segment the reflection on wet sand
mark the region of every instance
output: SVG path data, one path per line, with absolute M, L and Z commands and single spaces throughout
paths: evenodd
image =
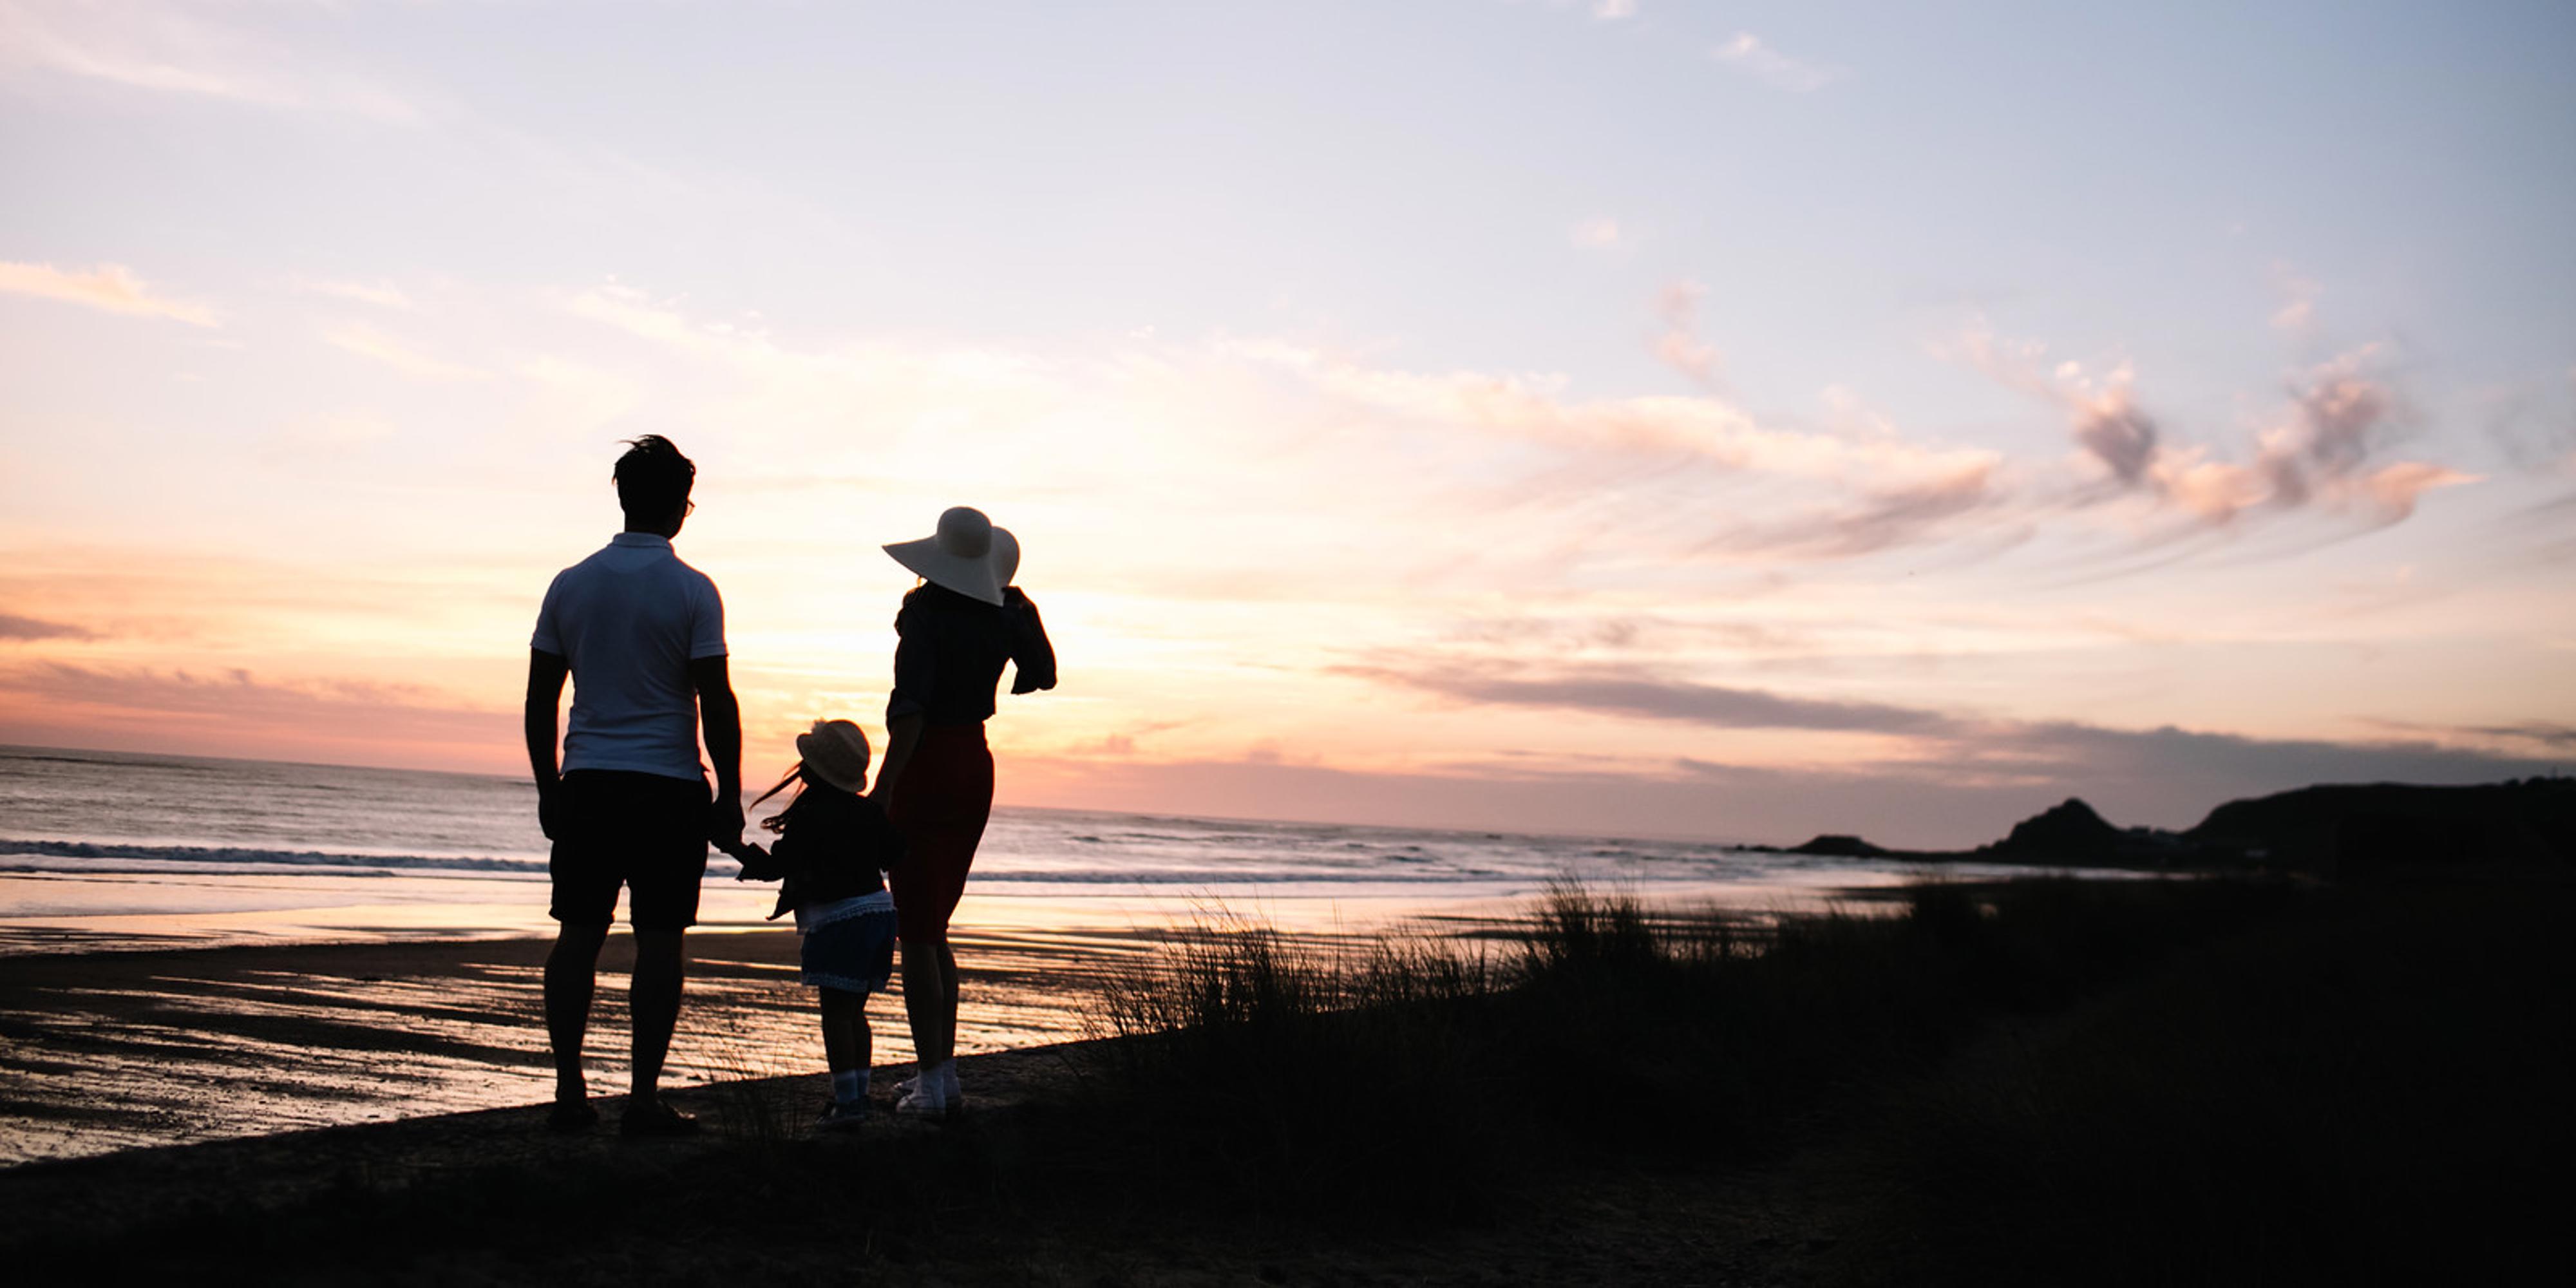
M 336 1124 L 541 1102 L 551 1091 L 551 1071 L 539 1009 L 544 940 L 239 947 L 186 951 L 0 957 L 0 1164 Z M 675 1088 L 822 1069 L 811 994 L 796 983 L 794 933 L 696 935 L 687 1003 L 665 1078 Z M 959 1046 L 967 1054 L 1079 1039 L 1100 973 L 1150 950 L 1151 937 L 1128 932 L 991 930 L 957 936 L 967 976 Z M 595 1094 L 623 1092 L 627 1038 L 623 999 L 632 946 L 620 932 L 606 951 L 588 1048 Z M 911 1059 L 897 997 L 872 1005 L 880 1067 Z
M 103 951 L 111 937 L 0 952 L 0 1164 L 344 1123 L 536 1103 L 551 1095 L 551 1069 L 540 1012 L 540 975 L 549 940 L 528 935 L 461 940 L 398 917 L 360 927 L 304 910 L 221 913 L 202 924 L 161 922 L 154 951 Z M 1525 900 L 1303 898 L 1293 892 L 1231 906 L 1202 897 L 978 898 L 976 926 L 954 935 L 965 978 L 958 1049 L 970 1055 L 1098 1036 L 1092 1010 L 1102 976 L 1201 926 L 1257 921 L 1320 950 L 1357 949 L 1390 933 L 1478 937 L 1527 908 Z M 690 991 L 665 1077 L 674 1088 L 822 1070 L 812 995 L 796 983 L 797 936 L 749 911 L 757 901 L 728 890 L 709 900 L 710 921 L 690 937 Z M 628 1038 L 623 1003 L 632 944 L 621 927 L 605 951 L 588 1047 L 593 1094 L 622 1094 Z M 1737 886 L 1716 897 L 1671 900 L 1665 907 L 1720 906 L 1745 919 L 1819 906 L 1853 890 Z M 897 996 L 871 1005 L 878 1067 L 908 1063 L 912 1055 Z M 316 935 L 364 942 L 309 942 Z

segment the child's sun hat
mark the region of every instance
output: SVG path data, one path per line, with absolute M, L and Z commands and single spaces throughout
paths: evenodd
M 871 753 L 865 734 L 856 724 L 846 720 L 817 720 L 807 733 L 797 735 L 796 746 L 805 768 L 828 785 L 845 792 L 857 792 L 866 779 Z
M 1021 549 L 1009 530 L 995 526 L 982 511 L 959 505 L 941 514 L 934 536 L 882 547 L 898 563 L 934 584 L 999 607 L 1004 601 L 1003 590 L 1015 575 Z

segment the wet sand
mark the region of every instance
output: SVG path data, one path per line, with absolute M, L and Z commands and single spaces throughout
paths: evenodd
M 27 1162 L 540 1103 L 552 1094 L 552 1068 L 542 1021 L 540 976 L 551 938 L 456 929 L 452 940 L 412 927 L 357 942 L 297 942 L 288 926 L 264 925 L 245 943 L 162 937 L 134 950 L 106 950 L 113 938 L 94 934 L 0 953 L 0 1169 Z M 1132 909 L 1074 909 L 1034 899 L 954 932 L 964 983 L 958 1038 L 964 1056 L 1099 1037 L 1095 1003 L 1102 978 L 1178 937 L 1241 920 L 1219 906 L 1155 908 L 1160 920 L 1137 920 Z M 817 1072 L 824 1066 L 812 994 L 796 982 L 797 935 L 780 926 L 734 918 L 691 933 L 688 992 L 663 1081 L 674 1090 Z M 1257 907 L 1250 918 L 1321 950 L 1363 949 L 1389 935 L 1475 936 L 1494 932 L 1524 904 L 1406 904 L 1345 920 L 1331 909 Z M 586 1054 L 594 1097 L 627 1090 L 625 994 L 632 942 L 620 925 L 604 950 Z M 890 994 L 870 1002 L 878 1069 L 910 1063 L 897 971 Z
M 541 1016 L 541 970 L 549 941 L 522 938 L 472 941 L 229 947 L 175 951 L 65 953 L 0 957 L 0 1167 L 46 1159 L 541 1103 L 551 1094 L 552 1072 Z M 822 1071 L 811 993 L 795 983 L 796 935 L 773 931 L 692 936 L 688 997 L 664 1081 L 675 1090 Z M 1090 1002 L 1101 973 L 1152 949 L 1147 933 L 996 931 L 957 936 L 965 982 L 959 1049 L 969 1055 L 1090 1037 Z M 632 941 L 620 930 L 604 952 L 587 1053 L 594 1096 L 626 1090 L 625 986 Z M 878 1067 L 901 1065 L 912 1056 L 897 995 L 872 1001 Z
M 807 1136 L 809 1119 L 830 1090 L 818 1063 L 814 1072 L 702 1084 L 669 1092 L 670 1102 L 700 1116 L 702 1132 L 682 1140 L 625 1140 L 614 1130 L 623 1097 L 601 1097 L 604 1121 L 589 1132 L 566 1135 L 543 1130 L 543 1104 L 522 1098 L 512 1105 L 252 1134 L 217 1131 L 232 1137 L 57 1160 L 0 1170 L 0 1209 L 13 1214 L 7 1243 L 37 1237 L 74 1241 L 104 1237 L 210 1203 L 246 1204 L 255 1210 L 290 1206 L 358 1188 L 387 1193 L 467 1175 L 487 1176 L 519 1168 L 534 1176 L 572 1167 L 636 1169 L 666 1177 L 685 1170 L 692 1160 L 761 1140 Z M 961 1077 L 970 1089 L 975 1121 L 1000 1116 L 1068 1079 L 1087 1076 L 1104 1043 L 1068 1042 L 960 1057 Z M 906 1120 L 884 1112 L 881 1090 L 879 1120 L 867 1128 L 867 1140 L 947 1131 L 955 1124 Z M 344 1080 L 343 1095 L 362 1101 L 366 1092 Z M 517 954 L 543 946 L 524 942 L 508 945 Z M 405 1054 L 388 1051 L 392 1064 L 403 1064 Z

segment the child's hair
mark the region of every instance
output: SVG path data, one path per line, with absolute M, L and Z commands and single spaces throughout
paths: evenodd
M 795 740 L 801 759 L 780 782 L 751 803 L 754 808 L 794 783 L 800 787 L 781 814 L 762 820 L 762 826 L 773 832 L 783 832 L 785 816 L 802 797 L 805 785 L 819 785 L 834 791 L 856 794 L 864 787 L 871 752 L 864 732 L 853 722 L 836 719 L 816 720 L 810 730 Z
M 750 804 L 753 809 L 792 785 L 798 786 L 797 792 L 790 797 L 780 813 L 760 820 L 760 826 L 773 833 L 783 833 L 785 813 L 803 793 L 802 778 L 805 768 L 804 762 L 800 759 L 777 784 L 763 793 Z

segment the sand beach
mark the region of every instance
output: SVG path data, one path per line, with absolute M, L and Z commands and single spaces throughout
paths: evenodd
M 539 1008 L 539 973 L 550 941 L 515 938 L 428 942 L 272 945 L 0 957 L 0 1165 L 538 1103 L 551 1092 L 551 1070 Z M 679 1088 L 817 1072 L 823 1066 L 809 992 L 795 983 L 796 936 L 775 930 L 694 936 L 689 994 L 667 1077 Z M 1141 934 L 997 931 L 959 937 L 971 984 L 961 1022 L 961 1049 L 977 1054 L 1083 1039 L 1091 984 L 1102 971 L 1149 949 Z M 620 1092 L 625 1035 L 622 999 L 632 944 L 622 932 L 609 941 L 589 1048 L 595 1093 Z M 911 1058 L 898 999 L 876 1001 L 877 1063 L 891 1068 Z

